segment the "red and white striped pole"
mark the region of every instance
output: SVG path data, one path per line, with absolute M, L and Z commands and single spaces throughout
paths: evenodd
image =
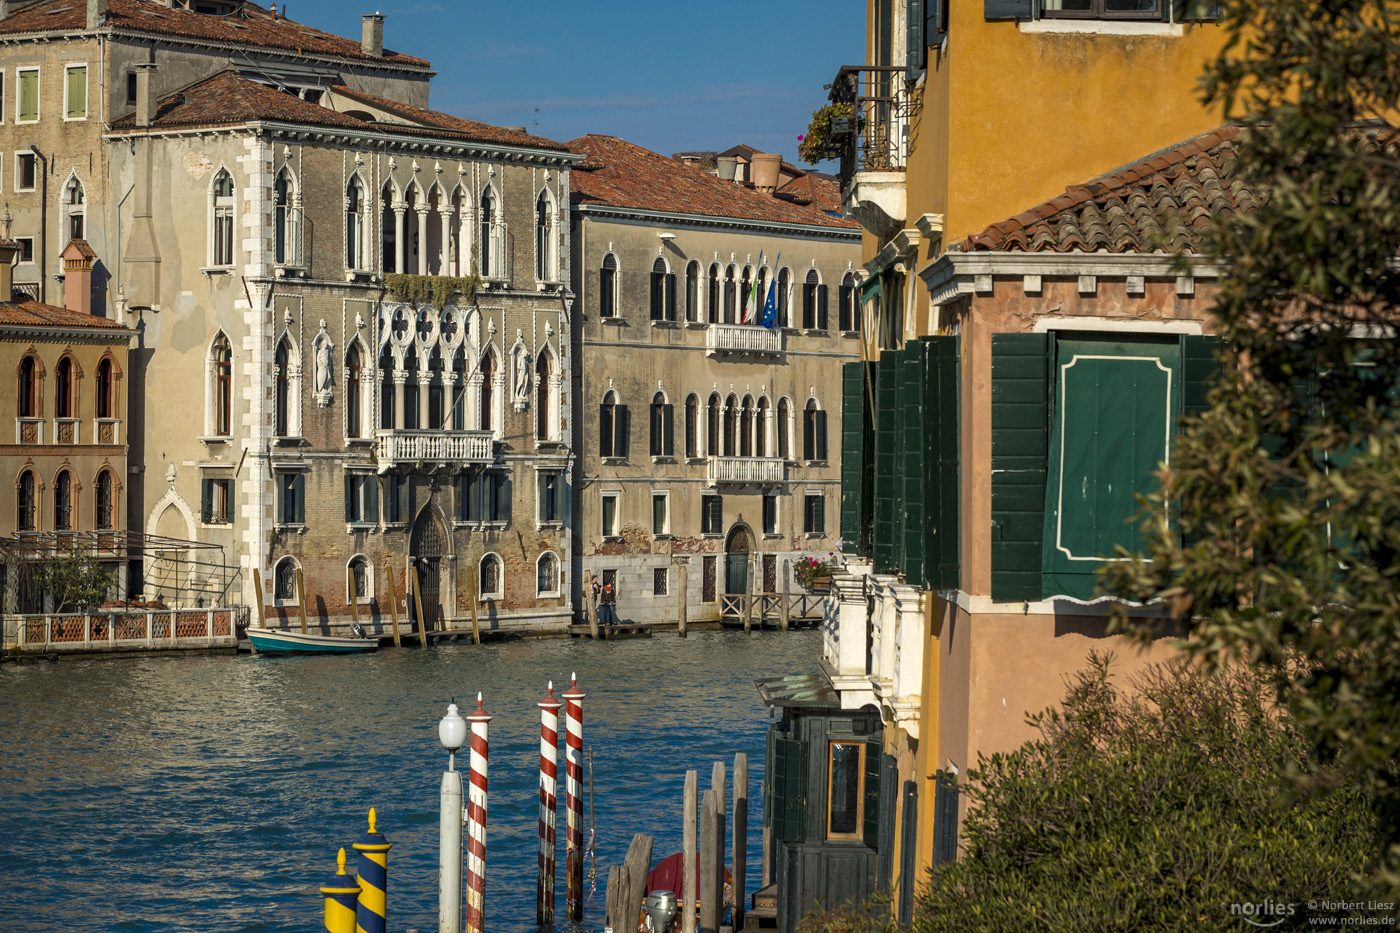
M 554 924 L 556 861 L 557 768 L 558 711 L 564 705 L 554 697 L 551 680 L 546 698 L 537 704 L 541 710 L 539 799 L 539 830 L 540 844 L 537 889 L 537 925 L 544 926 Z
M 478 707 L 466 718 L 470 724 L 470 779 L 468 812 L 467 915 L 467 933 L 484 933 L 484 878 L 486 846 L 488 734 L 488 725 L 492 717 L 483 710 L 481 693 L 478 693 Z
M 586 695 L 578 689 L 576 673 L 571 679 L 571 687 L 562 695 L 566 705 L 566 779 L 567 856 L 566 873 L 566 919 L 575 922 L 581 921 L 583 916 L 583 859 L 582 814 L 580 788 L 582 776 L 582 701 Z

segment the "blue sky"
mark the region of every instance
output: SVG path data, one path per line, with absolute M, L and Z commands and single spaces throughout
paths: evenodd
M 666 155 L 682 150 L 723 149 L 740 141 L 796 162 L 796 137 L 805 131 L 810 112 L 827 102 L 824 89 L 841 65 L 859 63 L 863 57 L 865 4 L 859 0 L 815 0 L 791 5 L 760 0 L 731 6 L 672 2 L 485 2 L 462 0 L 458 2 L 385 4 L 385 46 L 430 60 L 436 71 L 430 103 L 434 109 L 498 125 L 519 125 L 562 142 L 590 132 L 615 135 Z M 287 13 L 299 22 L 350 37 L 360 36 L 360 14 L 375 11 L 374 1 L 353 6 L 334 0 L 290 0 Z

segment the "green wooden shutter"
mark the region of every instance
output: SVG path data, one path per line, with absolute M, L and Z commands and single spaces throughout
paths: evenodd
M 1097 572 L 1119 546 L 1135 554 L 1144 551 L 1140 518 L 1143 508 L 1138 498 L 1158 490 L 1157 470 L 1169 457 L 1169 436 L 1180 412 L 1180 340 L 1174 337 L 1167 339 L 1121 335 L 1110 338 L 1076 339 L 1063 334 L 1056 339 L 1054 393 L 1044 512 L 1043 584 L 1045 592 L 1091 600 L 1097 593 Z
M 934 821 L 932 863 L 935 866 L 955 860 L 957 847 L 958 801 L 958 790 L 955 775 L 938 769 L 935 776 Z
M 1218 0 L 1173 0 L 1174 14 L 1176 22 L 1196 22 L 1217 21 L 1221 19 L 1223 14 L 1222 5 Z
M 841 468 L 841 489 L 840 512 L 841 550 L 848 554 L 860 554 L 862 516 L 864 507 L 863 484 L 867 454 L 864 445 L 866 419 L 864 382 L 865 364 L 858 362 L 842 364 Z
M 883 491 L 895 489 L 897 464 L 898 417 L 897 404 L 898 354 L 889 350 L 883 351 L 875 369 L 876 380 L 874 422 L 874 466 L 873 489 Z M 875 573 L 897 572 L 898 503 L 894 495 L 875 495 L 872 535 L 872 552 Z
M 655 320 L 661 320 L 663 316 L 663 297 L 665 273 L 654 270 L 651 274 L 650 287 L 650 319 Z
M 87 116 L 87 71 L 86 67 L 66 69 L 65 75 L 66 87 L 66 118 L 71 119 L 80 119 Z
M 297 472 L 293 478 L 293 484 L 295 511 L 295 517 L 291 520 L 298 524 L 304 524 L 305 520 L 305 473 Z
M 815 412 L 815 459 L 823 461 L 828 460 L 829 452 L 827 426 L 827 411 L 823 409 Z
M 1221 363 L 1217 357 L 1223 346 L 1223 340 L 1213 336 L 1184 335 L 1181 339 L 1182 389 L 1182 415 L 1197 415 L 1209 408 L 1208 393 L 1221 374 Z
M 345 520 L 347 523 L 355 521 L 354 512 L 356 492 L 355 476 L 351 475 L 347 475 L 344 479 L 345 493 L 344 503 L 345 515 Z
M 508 471 L 498 474 L 499 479 L 497 483 L 497 515 L 494 519 L 495 521 L 510 522 L 512 515 L 512 482 L 511 475 Z
M 370 476 L 365 479 L 364 486 L 365 500 L 363 520 L 367 522 L 377 523 L 379 519 L 378 490 L 377 477 Z
M 899 498 L 899 539 L 896 551 L 898 567 L 909 585 L 921 586 L 925 578 L 925 553 L 927 532 L 925 523 L 927 490 L 925 482 L 926 451 L 924 433 L 924 388 L 926 344 L 911 340 L 898 355 L 899 366 L 898 411 L 898 459 L 894 492 Z
M 821 330 L 827 330 L 829 325 L 829 310 L 828 287 L 825 283 L 818 286 L 817 297 L 817 328 Z
M 783 758 L 781 795 L 782 803 L 782 830 L 781 841 L 795 843 L 804 841 L 806 834 L 807 794 L 808 743 L 803 741 L 778 739 L 778 754 Z
M 19 72 L 19 121 L 33 121 L 39 119 L 39 72 L 35 70 Z
M 936 2 L 936 0 L 907 0 L 906 25 L 906 69 L 908 80 L 916 80 L 925 66 L 926 56 L 926 38 L 924 34 L 924 15 L 923 11 L 925 2 Z
M 667 273 L 665 280 L 665 320 L 674 322 L 677 318 L 677 277 L 675 273 Z
M 1041 571 L 1047 462 L 1049 386 L 1048 355 L 1052 342 L 1047 334 L 1000 334 L 992 336 L 992 491 L 991 594 L 995 600 L 1034 600 L 1042 597 Z
M 882 733 L 877 733 L 867 737 L 865 747 L 862 830 L 864 844 L 873 848 L 877 846 L 879 830 L 880 810 L 881 771 L 883 751 Z
M 989 21 L 1004 20 L 1027 20 L 1032 18 L 1033 10 L 1033 0 L 984 0 L 984 19 Z
M 616 438 L 614 444 L 614 456 L 625 458 L 629 456 L 630 444 L 630 423 L 628 406 L 622 405 L 616 405 L 614 411 Z
M 213 483 L 206 478 L 202 483 L 201 512 L 201 521 L 206 524 L 212 523 L 212 499 Z
M 950 590 L 959 587 L 960 477 L 959 338 L 954 336 L 926 338 L 925 419 L 926 522 L 925 581 L 931 589 Z
M 901 834 L 898 903 L 898 924 L 901 929 L 908 929 L 912 918 L 915 888 L 918 880 L 915 869 L 917 841 L 918 797 L 917 786 L 913 780 L 906 780 L 903 784 L 901 816 Z

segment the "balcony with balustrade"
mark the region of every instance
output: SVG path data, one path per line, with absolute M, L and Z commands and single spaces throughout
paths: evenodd
M 710 485 L 744 485 L 755 486 L 783 484 L 786 479 L 786 462 L 783 458 L 710 456 L 707 465 L 707 480 Z
M 853 115 L 833 121 L 831 131 L 833 148 L 840 160 L 839 177 L 842 189 L 842 211 L 876 236 L 887 238 L 906 226 L 906 172 L 911 99 L 906 66 L 855 65 L 841 67 L 829 88 L 831 102 L 852 105 Z
M 467 464 L 490 464 L 495 457 L 493 432 L 488 430 L 381 430 L 376 433 L 376 452 L 380 473 L 398 465 L 424 465 L 445 466 Z
M 784 352 L 783 333 L 779 330 L 761 326 L 714 323 L 707 326 L 706 343 L 707 356 L 734 355 L 779 356 Z

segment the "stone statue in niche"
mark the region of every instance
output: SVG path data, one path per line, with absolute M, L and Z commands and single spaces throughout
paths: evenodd
M 322 322 L 322 331 L 318 336 L 313 346 L 313 391 L 315 400 L 320 407 L 328 407 L 332 402 L 333 397 L 332 382 L 332 344 L 324 329 L 324 322 Z
M 517 328 L 517 339 L 512 351 L 513 366 L 512 403 L 515 411 L 522 412 L 528 407 L 531 380 L 530 363 L 530 354 L 523 341 L 523 331 Z

